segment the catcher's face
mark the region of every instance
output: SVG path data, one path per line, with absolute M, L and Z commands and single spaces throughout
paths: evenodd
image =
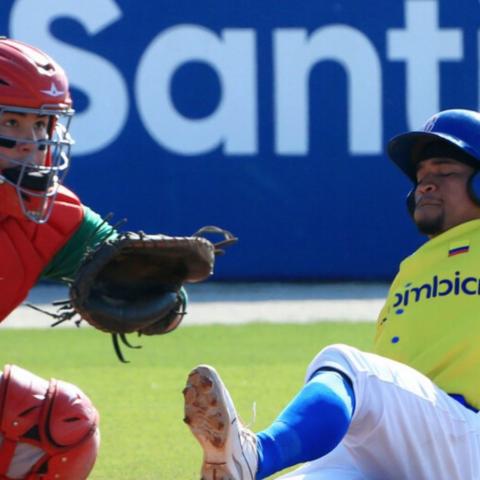
M 470 197 L 467 186 L 474 169 L 470 166 L 450 158 L 435 157 L 420 162 L 417 169 L 417 186 L 415 192 L 415 204 L 414 219 L 417 226 L 421 232 L 431 237 L 441 234 L 451 228 L 471 220 L 480 218 L 480 208 Z
M 29 164 L 33 166 L 40 166 L 45 164 L 46 154 L 46 149 L 44 145 L 37 142 L 48 138 L 48 117 L 27 113 L 3 112 L 0 117 L 0 169 L 12 168 L 17 167 L 22 164 Z
M 27 218 L 37 223 L 45 223 L 48 219 L 53 207 L 56 195 L 69 166 L 70 149 L 73 141 L 69 134 L 69 125 L 74 111 L 67 109 L 61 110 L 51 109 L 47 106 L 37 109 L 6 106 L 0 105 L 0 184 L 3 209 L 10 205 L 8 213 L 16 212 L 18 206 Z

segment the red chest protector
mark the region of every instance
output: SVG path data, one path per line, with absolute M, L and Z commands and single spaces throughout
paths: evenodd
M 31 288 L 35 285 L 41 273 L 59 250 L 64 246 L 83 221 L 83 209 L 79 200 L 74 194 L 65 188 L 61 187 L 55 201 L 51 216 L 46 224 L 37 224 L 19 215 L 12 215 L 0 206 L 0 322 L 13 311 L 26 297 Z

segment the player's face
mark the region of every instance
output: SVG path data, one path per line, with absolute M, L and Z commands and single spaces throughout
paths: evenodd
M 471 220 L 480 218 L 480 207 L 474 203 L 467 191 L 467 183 L 473 172 L 473 168 L 465 164 L 449 158 L 430 158 L 419 163 L 417 170 L 417 187 L 415 191 L 415 205 L 414 219 L 417 226 L 421 232 L 431 237 L 441 234 L 451 228 Z
M 0 137 L 4 137 L 17 140 L 16 144 L 11 148 L 0 145 L 0 169 L 18 166 L 18 162 L 23 163 L 29 163 L 33 165 L 44 165 L 46 156 L 46 148 L 39 149 L 39 146 L 34 143 L 35 141 L 47 139 L 48 135 L 48 118 L 45 116 L 41 116 L 33 114 L 25 114 L 10 112 L 4 112 L 0 114 Z

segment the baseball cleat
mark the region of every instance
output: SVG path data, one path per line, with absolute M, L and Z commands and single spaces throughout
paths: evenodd
M 215 369 L 207 365 L 200 365 L 190 372 L 185 389 L 183 391 L 185 402 L 185 416 L 184 420 L 202 447 L 204 454 L 201 472 L 201 480 L 254 480 L 257 468 L 257 458 L 256 437 L 250 430 L 242 425 L 239 419 L 230 395 Z

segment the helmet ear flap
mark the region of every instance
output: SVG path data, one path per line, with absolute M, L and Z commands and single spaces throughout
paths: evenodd
M 480 206 L 480 171 L 476 170 L 472 175 L 469 180 L 468 187 L 468 189 L 470 196 L 475 203 Z
M 414 215 L 415 209 L 415 195 L 416 185 L 414 185 L 407 195 L 406 199 L 406 203 L 407 209 L 411 217 L 415 216 Z M 480 193 L 480 178 L 479 180 L 479 195 Z M 479 198 L 480 200 L 480 195 Z

